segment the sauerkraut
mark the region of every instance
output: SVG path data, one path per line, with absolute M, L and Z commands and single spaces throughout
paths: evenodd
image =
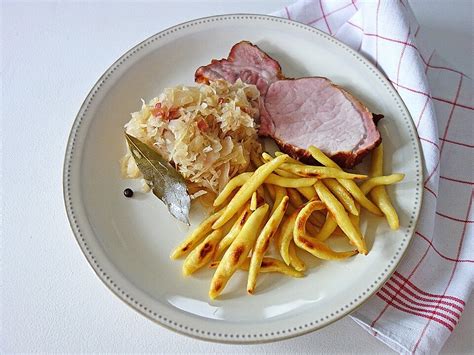
M 155 148 L 160 154 L 173 164 L 186 180 L 203 190 L 196 192 L 196 197 L 207 191 L 217 193 L 226 185 L 230 178 L 248 169 L 250 162 L 250 152 L 260 153 L 262 148 L 257 136 L 257 127 L 254 118 L 258 117 L 258 108 L 259 92 L 256 86 L 245 84 L 239 79 L 233 84 L 223 80 L 213 81 L 209 85 L 189 86 L 179 86 L 165 89 L 161 95 L 153 99 L 147 104 L 142 100 L 143 104 L 141 110 L 131 114 L 131 119 L 125 126 L 126 132 Z M 140 178 L 141 174 L 128 151 L 122 160 L 122 174 L 128 178 Z

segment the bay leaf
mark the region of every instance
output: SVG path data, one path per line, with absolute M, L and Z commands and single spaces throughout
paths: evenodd
M 153 192 L 167 207 L 172 216 L 180 221 L 189 225 L 189 213 L 191 200 L 187 190 L 185 181 L 181 174 L 156 151 L 138 139 L 126 133 L 125 134 L 127 143 L 138 168 L 144 177 L 150 184 Z

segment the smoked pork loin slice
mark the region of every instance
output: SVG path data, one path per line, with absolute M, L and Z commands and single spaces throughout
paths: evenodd
M 313 144 L 343 167 L 350 168 L 358 164 L 368 152 L 380 144 L 382 138 L 375 125 L 372 113 L 359 101 L 347 92 L 323 77 L 309 77 L 297 79 L 280 80 L 273 83 L 268 88 L 264 101 L 264 110 L 261 110 L 259 135 L 273 137 L 282 151 L 297 159 L 308 162 L 314 162 L 306 148 Z
M 229 82 L 234 83 L 239 77 L 244 83 L 256 85 L 263 97 L 265 95 L 269 85 L 277 80 L 285 78 L 283 77 L 279 63 L 258 48 L 258 47 L 247 41 L 241 41 L 233 46 L 229 54 L 227 59 L 216 60 L 212 60 L 209 65 L 199 67 L 195 73 L 195 81 L 199 83 L 207 83 L 214 80 L 223 79 Z
M 234 83 L 239 77 L 244 83 L 256 85 L 262 95 L 259 101 L 260 119 L 259 135 L 272 137 L 283 151 L 295 158 L 310 163 L 315 162 L 306 148 L 312 144 L 319 148 L 343 167 L 350 168 L 359 163 L 368 152 L 380 144 L 381 138 L 374 122 L 380 119 L 383 115 L 373 115 L 361 102 L 326 78 L 322 77 L 313 77 L 297 79 L 285 79 L 279 63 L 248 41 L 241 41 L 233 46 L 227 59 L 212 60 L 211 64 L 199 67 L 195 73 L 195 81 L 199 83 L 208 83 L 213 80 L 222 79 Z

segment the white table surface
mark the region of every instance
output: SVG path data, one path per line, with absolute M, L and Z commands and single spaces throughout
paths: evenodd
M 1 118 L 1 217 L 1 304 L 0 352 L 72 352 L 257 353 L 319 352 L 348 353 L 387 353 L 391 350 L 367 333 L 347 317 L 320 331 L 294 339 L 271 344 L 246 346 L 213 344 L 188 338 L 164 329 L 138 314 L 113 295 L 96 276 L 85 260 L 70 230 L 62 200 L 62 164 L 68 133 L 79 107 L 91 87 L 108 66 L 125 51 L 145 38 L 169 26 L 194 18 L 214 14 L 237 12 L 269 13 L 293 1 L 187 1 L 131 2 L 92 1 L 85 3 L 73 3 L 65 1 L 39 2 L 1 2 L 1 71 L 2 87 Z M 472 0 L 441 1 L 418 1 L 412 4 L 421 24 L 432 30 L 432 42 L 443 56 L 472 77 Z M 446 353 L 459 353 L 473 351 L 474 307 L 471 299 L 458 326 L 442 350 Z

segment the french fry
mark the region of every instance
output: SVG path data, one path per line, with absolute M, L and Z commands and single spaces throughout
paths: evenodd
M 403 180 L 405 176 L 404 174 L 400 174 L 396 173 L 397 174 L 386 175 L 388 176 L 382 176 L 372 177 L 365 181 L 364 182 L 360 187 L 361 191 L 365 194 L 367 195 L 374 187 L 378 186 L 389 185 L 394 184 Z
M 277 259 L 269 257 L 264 257 L 262 260 L 260 269 L 259 270 L 260 273 L 280 273 L 289 276 L 297 278 L 303 277 L 304 275 L 303 273 L 296 270 Z M 247 258 L 239 267 L 240 270 L 248 271 L 250 267 L 250 258 Z M 219 265 L 220 261 L 213 261 L 209 266 L 209 268 L 215 268 Z
M 299 187 L 295 188 L 308 200 L 311 200 L 316 194 L 316 193 L 313 187 Z M 275 172 L 278 175 L 282 177 L 289 178 L 299 178 L 301 177 L 297 175 L 287 171 L 280 169 L 276 169 Z M 271 161 L 273 158 L 267 153 L 263 153 L 262 155 L 265 161 Z M 279 153 L 278 156 L 284 154 L 280 152 L 276 152 L 275 154 Z M 303 164 L 299 162 L 293 159 L 294 160 L 291 160 L 301 164 Z
M 310 220 L 308 222 L 307 227 L 308 231 L 312 234 L 318 234 L 320 229 L 319 226 L 322 226 L 324 222 L 325 218 L 323 218 L 320 222 L 319 215 L 317 215 L 317 213 L 319 211 L 315 211 L 317 212 L 310 216 Z M 290 204 L 287 209 L 285 214 L 287 215 L 285 216 L 290 216 L 297 210 L 291 203 L 291 198 L 290 200 Z M 303 205 L 302 203 L 300 207 Z
M 316 191 L 321 199 L 335 218 L 338 225 L 341 229 L 348 237 L 356 247 L 359 253 L 366 255 L 368 251 L 366 246 L 365 241 L 360 232 L 360 230 L 355 228 L 348 216 L 343 206 L 334 196 L 322 182 L 318 181 L 315 185 Z
M 226 207 L 223 213 L 211 228 L 216 229 L 222 227 L 251 197 L 251 196 L 270 174 L 281 165 L 285 163 L 287 156 L 283 155 L 259 167 L 253 174 L 251 178 L 245 182 L 234 197 Z
M 290 265 L 290 260 L 289 247 L 290 243 L 293 239 L 293 229 L 295 221 L 300 209 L 296 209 L 290 216 L 283 221 L 280 232 L 279 238 L 279 248 L 280 254 L 284 262 L 288 265 Z
M 223 231 L 221 229 L 217 229 L 210 234 L 187 256 L 183 264 L 182 271 L 184 276 L 190 275 L 199 269 L 207 264 L 212 258 L 216 249 L 217 245 L 221 239 L 223 235 Z
M 313 186 L 317 180 L 317 178 L 300 178 L 302 177 L 294 178 L 288 178 L 279 176 L 276 174 L 270 174 L 265 181 L 265 183 L 279 186 L 288 188 L 292 188 L 309 187 Z
M 290 265 L 294 267 L 294 269 L 301 272 L 306 270 L 306 266 L 304 262 L 298 257 L 295 244 L 293 240 L 291 240 L 289 247 Z
M 255 212 L 253 212 L 234 241 L 225 253 L 214 274 L 209 291 L 209 297 L 214 300 L 224 289 L 228 281 L 238 268 L 246 259 L 255 242 L 262 223 L 268 211 L 269 207 L 266 203 L 258 208 Z
M 300 210 L 296 218 L 293 230 L 294 241 L 297 246 L 318 258 L 325 260 L 341 260 L 357 254 L 357 250 L 345 252 L 337 252 L 332 250 L 325 244 L 314 238 L 308 236 L 306 232 L 306 222 L 313 211 L 324 209 L 325 207 L 324 203 L 320 201 L 310 201 Z
M 383 160 L 384 158 L 383 143 L 382 143 L 372 151 L 371 156 L 371 163 L 369 169 L 369 174 L 371 177 L 378 176 L 382 176 L 383 174 Z
M 296 164 L 289 163 L 285 163 L 280 166 L 281 169 L 295 174 L 300 176 L 309 177 L 315 177 L 319 179 L 329 178 L 348 179 L 363 179 L 367 178 L 367 175 L 350 173 L 344 172 L 341 168 L 329 167 L 315 166 Z
M 268 185 L 270 186 L 274 189 L 275 193 L 274 203 L 270 215 L 274 215 L 273 214 L 285 196 L 287 196 L 287 190 L 284 188 L 278 186 Z
M 238 175 L 231 179 L 220 193 L 215 200 L 213 205 L 216 207 L 217 206 L 221 205 L 230 195 L 237 187 L 241 187 L 247 181 L 252 177 L 253 173 L 249 172 L 248 172 Z
M 399 229 L 399 218 L 395 209 L 392 204 L 387 192 L 384 186 L 378 186 L 370 191 L 370 196 L 376 205 L 378 206 L 385 216 L 389 225 L 392 230 L 396 230 Z M 380 144 L 372 153 L 370 170 L 369 171 L 370 175 L 377 177 L 383 175 L 383 144 Z
M 304 202 L 300 194 L 294 189 L 287 188 L 289 189 L 287 189 L 288 197 L 289 195 L 291 205 L 295 208 L 299 208 Z
M 392 204 L 387 192 L 383 186 L 376 186 L 371 192 L 370 190 L 370 195 L 373 200 L 376 204 L 382 211 L 386 218 L 389 225 L 392 230 L 396 230 L 399 229 L 399 218 L 397 213 L 395 209 Z
M 171 259 L 176 259 L 181 257 L 187 254 L 194 249 L 207 234 L 212 230 L 212 225 L 222 214 L 224 210 L 220 210 L 207 218 L 181 243 L 173 250 L 170 256 Z
M 349 214 L 349 218 L 356 229 L 360 230 L 360 215 Z M 359 212 L 360 212 L 360 206 L 357 202 L 356 204 L 356 207 Z
M 270 217 L 260 233 L 253 249 L 250 266 L 247 285 L 247 292 L 251 294 L 254 292 L 258 273 L 263 259 L 264 254 L 268 247 L 269 240 L 278 228 L 288 206 L 289 202 L 288 196 L 285 196 L 277 207 L 273 214 Z
M 257 192 L 255 192 L 257 191 L 253 192 L 251 199 L 250 205 L 250 209 L 251 211 L 255 211 L 257 208 Z
M 366 197 L 354 181 L 345 179 L 338 179 L 337 180 L 354 198 L 358 202 L 365 208 L 372 213 L 379 216 L 383 215 L 379 208 L 371 201 Z M 329 167 L 341 169 L 338 165 L 317 148 L 311 145 L 308 149 L 314 158 L 323 165 Z
M 331 214 L 330 212 L 327 212 L 326 219 L 322 227 L 319 232 L 313 237 L 318 241 L 322 242 L 329 238 L 337 228 L 337 223 L 335 219 Z M 350 214 L 349 217 L 351 216 Z
M 219 243 L 215 255 L 216 258 L 220 258 L 224 252 L 232 243 L 240 232 L 247 220 L 250 216 L 251 212 L 248 203 L 243 209 L 243 210 L 235 222 L 231 229 Z
M 324 179 L 323 183 L 324 183 L 328 188 L 338 199 L 349 212 L 354 215 L 358 215 L 359 213 L 355 205 L 354 199 L 346 189 L 335 179 Z

